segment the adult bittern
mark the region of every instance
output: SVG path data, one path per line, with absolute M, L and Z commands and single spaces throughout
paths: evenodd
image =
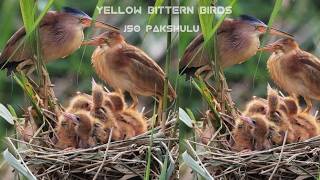
M 284 38 L 286 39 L 281 39 L 260 49 L 273 52 L 269 58 L 267 64 L 268 69 L 271 77 L 276 84 L 282 89 L 289 93 L 289 95 L 293 97 L 302 96 L 306 102 L 307 106 L 305 110 L 308 113 L 312 107 L 312 103 L 311 99 L 320 100 L 320 60 L 315 56 L 307 52 L 300 49 L 298 43 L 294 39 L 288 38 Z
M 160 105 L 164 91 L 165 74 L 158 64 L 153 60 L 144 52 L 136 47 L 127 43 L 124 38 L 119 32 L 113 31 L 108 31 L 82 44 L 87 45 L 93 45 L 98 46 L 95 50 L 92 56 L 92 63 L 95 70 L 100 77 L 103 80 L 118 92 L 127 91 L 130 93 L 133 101 L 131 108 L 135 108 L 138 103 L 137 95 L 148 96 L 154 96 L 158 98 Z M 177 96 L 169 82 L 168 97 L 172 100 Z
M 93 21 L 89 15 L 79 10 L 68 7 L 64 7 L 61 12 L 51 11 L 48 12 L 41 21 L 39 25 L 39 32 L 41 52 L 44 62 L 47 62 L 68 56 L 80 47 L 84 37 L 84 33 L 83 32 L 84 28 L 90 27 Z M 34 69 L 34 63 L 35 49 L 25 41 L 26 34 L 25 27 L 22 27 L 9 39 L 0 57 L 0 69 L 7 68 L 8 70 L 8 74 L 15 69 L 20 71 L 23 70 L 27 72 L 27 74 L 31 73 Z M 117 31 L 118 29 L 109 25 L 94 20 L 94 25 L 97 27 Z
M 251 57 L 255 55 L 258 50 L 260 43 L 259 37 L 267 32 L 268 32 L 268 26 L 257 18 L 246 15 L 242 15 L 237 19 L 225 19 L 217 31 L 217 57 L 219 62 L 222 69 L 238 64 L 242 63 L 247 60 Z M 209 54 L 204 50 L 203 46 L 204 42 L 204 38 L 202 34 L 199 34 L 189 45 L 186 49 L 180 61 L 179 66 L 180 72 L 189 74 L 195 72 L 196 76 L 200 75 L 204 72 L 208 72 L 205 78 L 207 80 L 211 77 L 213 73 L 211 67 Z M 292 37 L 292 36 L 286 33 L 270 27 L 269 33 L 273 35 L 279 35 L 283 36 Z

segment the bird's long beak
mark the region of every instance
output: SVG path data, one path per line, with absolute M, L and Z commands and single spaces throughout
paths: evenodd
M 107 30 L 119 32 L 120 31 L 119 28 L 116 27 L 102 22 L 101 21 L 93 20 L 92 19 L 92 23 L 94 23 L 94 26 L 98 28 L 100 28 L 107 29 Z
M 63 116 L 67 119 L 70 120 L 75 123 L 77 124 L 80 122 L 77 120 L 77 116 L 73 114 L 65 112 L 63 112 Z
M 244 116 L 240 116 L 240 120 L 244 121 L 246 123 L 252 127 L 255 127 L 255 124 L 254 124 L 252 119 L 250 117 Z
M 290 38 L 294 38 L 294 36 L 290 34 L 279 30 L 272 27 L 269 29 L 269 33 L 272 35 L 275 35 L 282 36 Z
M 87 45 L 98 46 L 104 43 L 105 36 L 106 32 L 104 33 L 103 33 L 97 36 L 90 39 L 90 40 L 84 41 L 83 40 L 82 45 Z
M 262 51 L 273 52 L 274 51 L 273 44 L 269 44 L 265 46 L 258 49 L 258 51 Z
M 93 38 L 89 40 L 85 41 L 82 42 L 82 45 L 85 45 L 98 46 L 102 43 L 100 39 L 101 38 L 96 38 L 98 37 L 94 38 Z

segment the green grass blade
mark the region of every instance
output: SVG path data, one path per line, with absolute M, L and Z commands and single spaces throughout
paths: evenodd
M 29 180 L 36 180 L 36 177 L 30 172 L 31 171 L 26 168 L 28 167 L 23 166 L 20 161 L 15 158 L 8 150 L 7 148 L 2 154 L 5 161 L 9 164 L 16 170 L 24 176 Z

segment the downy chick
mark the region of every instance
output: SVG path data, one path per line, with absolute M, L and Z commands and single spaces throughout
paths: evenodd
M 92 135 L 93 129 L 93 127 L 95 120 L 90 114 L 89 112 L 85 111 L 80 111 L 73 114 L 69 113 L 66 114 L 67 118 L 72 121 L 75 125 L 75 132 L 78 138 L 78 148 L 85 148 L 92 147 L 96 145 L 96 143 Z
M 243 114 L 249 116 L 253 115 L 258 114 L 266 115 L 268 110 L 268 103 L 266 99 L 255 97 L 253 97 L 253 99 L 247 103 L 246 108 Z
M 75 125 L 69 118 L 68 113 L 64 113 L 58 118 L 57 133 L 57 143 L 55 146 L 60 149 L 72 148 L 76 148 L 77 144 L 77 136 L 75 132 Z
M 131 125 L 134 130 L 135 130 L 135 135 L 139 135 L 145 133 L 147 130 L 147 124 L 142 114 L 137 111 L 133 109 L 125 109 L 121 114 L 125 122 L 126 122 Z
M 239 118 L 237 118 L 235 123 L 236 123 L 235 127 L 232 131 L 232 133 L 233 139 L 231 139 L 231 143 L 232 149 L 239 152 L 242 151 L 249 151 L 253 150 L 253 140 L 251 135 L 250 132 L 251 127 L 246 123 Z
M 290 143 L 295 142 L 296 139 L 294 130 L 287 114 L 283 107 L 284 103 L 281 97 L 279 97 L 278 92 L 270 87 L 269 85 L 268 88 L 268 107 L 267 118 L 276 125 L 278 126 L 279 132 L 283 137 L 283 139 L 287 130 L 287 137 L 286 142 Z M 282 144 L 283 140 L 280 142 L 278 142 L 278 146 Z
M 79 93 L 71 99 L 69 105 L 66 110 L 66 112 L 72 113 L 83 110 L 86 111 L 90 111 L 92 107 L 92 97 L 90 95 L 82 93 Z
M 299 108 L 298 103 L 295 99 L 290 97 L 287 97 L 284 99 L 289 116 L 289 120 L 290 120 L 293 126 L 294 131 L 296 135 L 296 141 L 303 141 L 312 137 L 319 135 L 319 127 L 317 123 L 316 118 L 308 113 L 304 112 L 302 112 Z
M 262 115 L 255 115 L 250 117 L 242 116 L 239 118 L 252 128 L 250 128 L 250 133 L 254 141 L 253 145 L 254 149 L 255 150 L 259 150 L 268 149 L 272 146 L 269 140 L 269 137 L 268 137 L 270 133 L 269 131 L 269 127 L 268 120 Z
M 104 126 L 103 125 L 103 129 L 107 130 L 113 128 L 112 139 L 113 140 L 120 140 L 122 139 L 121 135 L 121 131 L 114 115 L 109 106 L 104 106 L 105 101 L 111 101 L 107 99 L 109 97 L 105 97 L 105 91 L 104 91 L 102 86 L 94 82 L 94 79 L 92 82 L 92 92 L 93 106 L 91 110 L 91 115 L 96 118 L 100 120 Z

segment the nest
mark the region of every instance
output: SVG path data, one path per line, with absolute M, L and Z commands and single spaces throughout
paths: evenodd
M 189 144 L 197 147 L 197 156 L 212 177 L 216 179 L 287 179 L 317 179 L 319 175 L 320 161 L 320 136 L 313 137 L 307 140 L 299 142 L 288 144 L 284 141 L 281 147 L 276 145 L 269 149 L 258 151 L 247 151 L 237 152 L 233 150 L 229 142 L 231 137 L 231 130 L 230 126 L 234 124 L 234 118 L 220 112 L 221 124 L 220 128 L 216 130 L 210 138 L 210 140 L 202 138 L 203 143 L 191 141 L 188 141 Z M 207 117 L 212 120 L 212 116 Z M 287 139 L 287 133 L 284 138 Z
M 226 145 L 218 147 L 204 145 L 204 144 L 193 142 L 199 147 L 204 148 L 204 151 L 198 154 L 199 157 L 206 168 L 214 178 L 229 179 L 308 179 L 317 179 L 319 174 L 320 160 L 320 136 L 318 136 L 302 142 L 288 144 L 261 151 L 241 152 L 236 152 L 232 151 Z M 214 143 L 218 143 L 225 142 L 225 136 L 220 136 L 215 138 Z
M 122 178 L 127 179 L 134 178 L 143 179 L 146 173 L 148 154 L 151 158 L 150 169 L 150 179 L 158 179 L 165 161 L 165 157 L 169 157 L 168 161 L 171 166 L 174 166 L 178 152 L 177 144 L 178 138 L 170 138 L 170 136 L 177 137 L 174 130 L 174 126 L 176 122 L 176 117 L 175 113 L 170 113 L 167 120 L 164 132 L 160 130 L 160 127 L 156 127 L 143 134 L 127 140 L 110 142 L 87 149 L 63 150 L 59 150 L 55 148 L 50 137 L 54 131 L 53 127 L 45 131 L 40 127 L 32 138 L 27 142 L 23 140 L 14 138 L 8 138 L 13 144 L 18 143 L 19 147 L 18 152 L 28 167 L 37 178 L 42 179 L 120 179 Z M 150 124 L 151 119 L 147 122 Z M 176 173 L 172 171 L 171 173 Z

